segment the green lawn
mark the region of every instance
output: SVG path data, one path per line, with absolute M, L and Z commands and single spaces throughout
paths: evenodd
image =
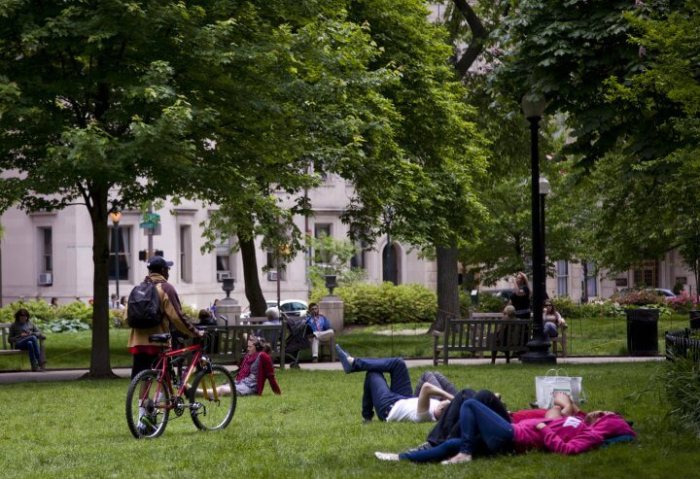
M 279 375 L 283 396 L 274 396 L 267 387 L 262 397 L 240 397 L 236 414 L 229 428 L 220 432 L 198 432 L 187 415 L 171 422 L 161 439 L 137 441 L 131 437 L 123 415 L 127 380 L 16 384 L 0 387 L 0 399 L 5 411 L 0 439 L 5 478 L 158 477 L 324 478 L 375 477 L 405 479 L 409 477 L 509 478 L 564 477 L 568 479 L 700 477 L 700 459 L 697 438 L 670 423 L 657 376 L 664 363 L 580 365 L 566 367 L 570 374 L 583 376 L 588 398 L 587 409 L 615 409 L 633 421 L 639 435 L 639 441 L 571 457 L 537 452 L 521 456 L 505 456 L 479 460 L 467 465 L 452 466 L 381 463 L 372 456 L 375 450 L 400 451 L 422 442 L 431 426 L 426 424 L 388 424 L 375 421 L 363 426 L 360 415 L 361 374 L 346 375 L 341 372 L 290 370 Z M 451 366 L 440 369 L 458 385 L 488 388 L 500 392 L 511 409 L 523 407 L 534 397 L 534 376 L 544 373 L 546 368 L 517 364 L 489 366 Z M 424 369 L 411 369 L 414 381 Z
M 348 328 L 337 338 L 337 342 L 347 347 L 357 355 L 364 356 L 402 356 L 408 358 L 432 358 L 433 337 L 424 333 L 428 330 L 429 323 L 410 323 L 379 326 Z M 626 353 L 626 320 L 622 318 L 569 319 L 568 337 L 569 355 L 580 356 L 621 355 Z M 83 331 L 74 333 L 47 333 L 46 347 L 49 368 L 89 368 L 91 341 L 91 331 Z M 113 367 L 128 367 L 131 363 L 131 358 L 126 349 L 129 329 L 110 329 L 111 361 Z M 688 327 L 687 316 L 675 315 L 671 319 L 658 321 L 659 352 L 664 350 L 663 333 L 668 330 Z M 28 358 L 16 356 L 0 356 L 0 371 L 5 370 L 28 369 L 29 363 Z M 302 353 L 302 360 L 309 360 L 309 350 Z

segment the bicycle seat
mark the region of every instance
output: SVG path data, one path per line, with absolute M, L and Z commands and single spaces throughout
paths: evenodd
M 159 343 L 167 343 L 170 339 L 172 334 L 168 333 L 160 333 L 158 334 L 153 334 L 149 336 L 149 341 Z

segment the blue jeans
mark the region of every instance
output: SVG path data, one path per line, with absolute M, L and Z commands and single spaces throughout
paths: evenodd
M 468 399 L 462 405 L 460 412 L 460 424 L 462 432 L 461 437 L 450 439 L 435 447 L 420 451 L 403 453 L 399 456 L 401 460 L 410 460 L 416 462 L 432 462 L 447 459 L 460 452 L 472 454 L 477 447 L 485 454 L 493 454 L 511 451 L 513 444 L 513 428 L 511 424 L 498 414 L 482 403 L 474 399 Z
M 368 420 L 373 417 L 373 407 L 379 420 L 385 420 L 391 408 L 398 400 L 412 397 L 412 390 L 410 378 L 405 362 L 400 358 L 356 358 L 353 364 L 353 372 L 366 371 L 362 403 L 362 417 Z M 387 371 L 390 375 L 391 386 L 388 384 L 384 375 Z
M 27 350 L 28 352 L 31 364 L 35 367 L 39 365 L 41 360 L 40 349 L 40 344 L 39 340 L 36 336 L 32 335 L 31 336 L 27 336 L 15 342 L 15 348 L 22 350 Z
M 558 336 L 557 326 L 555 322 L 548 321 L 544 323 L 543 331 L 546 336 L 554 338 Z

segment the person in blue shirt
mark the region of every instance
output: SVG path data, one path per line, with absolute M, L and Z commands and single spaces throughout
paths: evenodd
M 334 336 L 334 332 L 329 321 L 325 316 L 321 314 L 317 303 L 310 303 L 308 309 L 306 320 L 306 324 L 310 327 L 313 334 L 310 338 L 312 353 L 312 362 L 318 362 L 319 346 L 320 342 L 329 343 Z

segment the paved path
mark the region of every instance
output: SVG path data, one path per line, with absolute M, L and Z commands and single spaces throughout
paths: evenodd
M 80 379 L 88 370 L 49 370 L 41 372 L 32 372 L 28 371 L 0 373 L 0 384 L 7 384 L 29 382 L 71 381 Z M 576 364 L 626 363 L 637 362 L 664 361 L 664 356 L 655 356 L 651 357 L 576 357 L 558 358 L 557 365 Z M 301 370 L 342 370 L 340 362 L 324 362 L 322 363 L 302 363 Z M 449 364 L 468 366 L 473 365 L 490 364 L 490 358 L 477 359 L 451 359 Z M 421 367 L 432 366 L 432 359 L 411 359 L 405 361 L 409 367 Z M 116 368 L 112 371 L 120 377 L 126 378 L 130 377 L 130 368 Z M 505 359 L 497 359 L 497 363 L 505 363 Z M 236 369 L 232 366 L 226 366 L 230 369 Z M 514 359 L 515 364 L 519 362 Z

